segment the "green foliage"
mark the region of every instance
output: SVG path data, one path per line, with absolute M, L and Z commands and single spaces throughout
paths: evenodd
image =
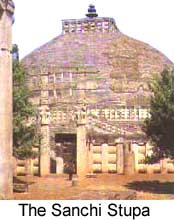
M 153 155 L 147 155 L 146 158 L 141 162 L 147 164 L 151 164 L 158 163 L 161 158 L 162 157 L 160 157 L 155 154 L 151 154 Z
M 39 137 L 37 134 L 36 130 L 37 128 L 36 124 L 37 123 L 30 119 L 36 119 L 36 114 L 34 109 L 29 100 L 30 93 L 26 85 L 26 74 L 23 68 L 18 59 L 14 59 L 13 62 L 13 152 L 14 156 L 21 159 L 25 159 L 30 158 L 36 156 L 31 147 L 39 141 Z
M 150 86 L 150 88 L 153 93 L 153 95 L 151 99 L 151 112 L 150 110 L 151 117 L 145 121 L 143 128 L 143 129 L 154 145 L 154 154 L 148 159 L 154 161 L 158 159 L 158 160 L 163 158 L 165 157 L 174 158 L 174 69 L 168 68 L 166 68 L 161 74 L 161 76 L 156 78 L 152 83 Z

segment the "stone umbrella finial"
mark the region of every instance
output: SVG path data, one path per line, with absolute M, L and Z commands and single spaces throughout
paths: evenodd
M 91 18 L 98 17 L 98 13 L 97 15 L 95 7 L 93 4 L 90 4 L 88 8 L 88 13 L 85 15 L 89 18 Z

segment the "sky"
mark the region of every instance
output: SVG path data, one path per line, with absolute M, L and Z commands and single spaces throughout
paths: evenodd
M 113 17 L 115 20 L 118 27 L 121 32 L 129 36 L 147 43 L 159 50 L 174 62 L 174 0 L 13 0 L 15 4 L 15 22 L 13 25 L 13 42 L 19 45 L 20 58 L 22 58 L 35 49 L 59 35 L 61 34 L 62 28 L 62 19 L 76 19 L 84 18 L 89 4 L 94 4 L 98 13 L 99 17 Z

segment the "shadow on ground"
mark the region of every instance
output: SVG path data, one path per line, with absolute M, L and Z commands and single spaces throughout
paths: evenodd
M 128 189 L 132 189 L 133 190 L 146 192 L 160 194 L 174 194 L 174 182 L 167 182 L 151 181 L 133 181 L 135 182 L 131 182 L 125 185 Z

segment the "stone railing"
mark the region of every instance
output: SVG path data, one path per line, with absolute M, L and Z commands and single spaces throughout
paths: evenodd
M 149 174 L 174 174 L 174 161 L 167 159 L 162 160 L 158 163 L 152 164 L 145 164 L 144 161 L 147 154 L 151 153 L 152 147 L 147 143 L 130 143 L 128 147 L 130 152 L 126 152 L 124 149 L 124 143 L 120 142 L 121 143 L 105 144 L 90 143 L 90 148 L 88 154 L 88 165 L 90 173 L 123 173 L 127 174 L 125 170 L 128 168 L 133 167 L 132 170 L 134 169 L 134 173 Z M 14 175 L 39 175 L 39 158 L 27 160 L 18 160 L 14 159 Z M 57 169 L 63 169 L 62 161 L 59 160 L 62 158 L 57 157 L 53 151 L 50 151 L 50 158 L 54 159 L 57 165 Z M 34 149 L 38 151 L 38 148 Z M 125 160 L 124 157 L 128 157 Z M 127 161 L 125 165 L 125 161 Z
M 131 128 L 130 129 L 129 125 L 125 126 L 120 126 L 120 124 L 119 124 L 114 121 L 103 120 L 99 118 L 93 117 L 92 115 L 88 117 L 88 126 L 89 130 L 91 128 L 98 132 L 100 132 L 104 134 L 108 134 L 119 135 L 123 136 L 124 135 L 131 135 L 138 131 L 136 126 L 135 126 Z

